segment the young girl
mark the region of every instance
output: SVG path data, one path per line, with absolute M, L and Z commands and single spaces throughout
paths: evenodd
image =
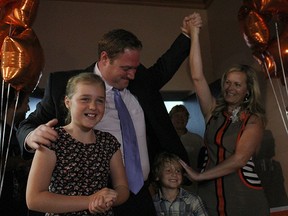
M 114 136 L 109 133 L 92 129 L 102 119 L 105 109 L 105 84 L 100 77 L 92 73 L 82 73 L 71 78 L 67 83 L 65 101 L 65 105 L 68 110 L 67 125 L 55 129 L 60 137 L 49 147 L 42 146 L 36 150 L 29 176 L 28 181 L 26 197 L 28 207 L 33 210 L 43 212 L 50 212 L 45 215 L 65 215 L 63 213 L 71 213 L 66 215 L 99 215 L 113 215 L 112 207 L 123 203 L 129 198 L 129 190 L 120 151 L 120 145 Z M 107 188 L 108 180 L 111 175 L 114 190 Z
M 157 193 L 153 197 L 154 204 L 157 212 L 158 216 L 164 215 L 193 216 L 208 216 L 208 215 L 200 197 L 181 188 L 181 186 L 183 179 L 183 168 L 179 162 L 180 158 L 174 154 L 164 152 L 159 155 L 155 161 L 153 171 L 156 188 L 158 188 Z

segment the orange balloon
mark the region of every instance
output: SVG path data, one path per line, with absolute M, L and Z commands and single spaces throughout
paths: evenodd
M 1 48 L 4 40 L 7 35 L 8 37 L 9 32 L 9 28 L 10 26 L 5 23 L 0 22 L 0 48 Z M 1 55 L 1 50 L 0 51 L 0 57 Z M 1 61 L 1 56 L 0 59 Z
M 253 56 L 262 66 L 265 72 L 266 77 L 280 78 L 281 82 L 288 76 L 287 72 L 288 68 L 288 0 L 243 0 L 243 5 L 239 11 L 238 17 L 243 34 L 246 42 L 253 52 Z M 277 34 L 279 37 L 279 43 L 277 39 Z
M 0 20 L 4 20 L 3 19 L 6 15 L 6 10 L 7 12 L 6 8 L 6 5 L 12 0 L 8 1 L 10 0 L 2 0 L 4 1 L 0 1 Z
M 254 53 L 253 55 L 263 67 L 264 71 L 266 71 L 266 69 L 264 65 L 266 64 L 267 69 L 271 77 L 280 78 L 282 82 L 285 76 L 286 78 L 288 75 L 288 71 L 287 73 L 288 67 L 288 25 L 287 25 L 281 34 L 279 40 L 279 47 L 278 45 L 278 41 L 276 40 L 271 41 L 268 47 L 264 52 L 260 53 Z M 279 48 L 281 49 L 279 53 Z M 284 68 L 284 72 L 283 74 L 283 70 Z M 283 69 L 282 67 L 283 64 Z M 267 78 L 267 73 L 266 76 Z
M 276 40 L 272 41 L 270 45 L 268 47 L 267 51 L 272 55 L 275 60 L 277 68 L 276 69 L 276 73 L 277 77 L 281 78 L 282 77 L 283 79 L 283 72 L 281 62 L 282 61 L 284 69 L 285 76 L 287 77 L 288 63 L 288 25 L 287 25 L 281 34 L 279 40 L 279 46 L 278 45 L 278 41 Z M 280 52 L 279 54 L 279 47 L 280 45 Z
M 1 0 L 0 3 L 0 10 L 2 10 L 7 4 L 12 2 L 16 2 L 18 0 Z
M 20 0 L 15 3 L 11 4 L 7 6 L 7 10 L 9 11 L 5 17 L 4 16 L 4 21 L 8 24 L 12 24 L 17 26 L 21 26 L 25 28 L 30 27 L 34 21 L 36 17 L 37 11 L 39 4 L 39 0 Z
M 5 38 L 5 37 L 10 36 L 17 35 L 18 33 L 23 31 L 23 29 L 21 28 L 15 28 L 14 26 L 6 24 L 6 23 L 0 21 L 0 61 L 1 59 L 1 49 L 3 42 Z
M 252 0 L 253 1 L 249 0 L 243 0 L 243 5 L 255 10 L 257 10 L 257 6 L 256 2 Z
M 277 66 L 275 61 L 273 57 L 270 52 L 266 51 L 265 51 L 261 53 L 259 52 L 255 52 L 254 51 L 253 56 L 262 67 L 262 70 L 265 71 L 265 77 L 268 78 L 270 76 L 272 78 L 278 77 L 277 76 L 276 72 L 277 70 Z M 269 76 L 268 75 L 267 73 L 269 73 Z
M 238 18 L 240 23 L 240 27 L 242 31 L 244 39 L 248 47 L 249 47 L 253 50 L 258 50 L 256 51 L 263 50 L 261 51 L 266 50 L 270 35 L 269 30 L 262 16 L 259 14 L 253 9 L 245 5 L 240 8 L 238 15 Z
M 33 90 L 38 82 L 41 75 L 44 65 L 44 55 L 39 41 L 35 33 L 31 28 L 27 28 L 21 33 L 16 36 L 7 36 L 4 40 L 2 47 L 2 55 L 1 67 L 2 77 L 4 81 L 10 83 L 17 91 L 21 90 L 29 92 Z
M 278 14 L 279 13 L 288 13 L 288 1 L 286 0 L 253 0 L 254 4 L 260 13 Z

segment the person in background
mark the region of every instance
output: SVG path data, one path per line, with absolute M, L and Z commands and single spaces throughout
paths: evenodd
M 199 165 L 198 165 L 200 150 L 205 147 L 204 146 L 203 138 L 199 135 L 195 133 L 190 132 L 187 128 L 187 124 L 189 119 L 189 115 L 190 115 L 187 109 L 184 105 L 176 105 L 170 110 L 169 114 L 170 118 L 175 129 L 180 138 L 183 145 L 188 154 L 190 165 L 194 170 L 198 170 L 199 169 Z M 192 192 L 197 193 L 197 182 L 191 182 L 191 184 L 189 185 L 183 185 L 184 188 Z
M 165 215 L 174 215 L 197 216 L 208 216 L 207 212 L 201 199 L 198 195 L 187 191 L 181 187 L 183 179 L 183 168 L 179 162 L 180 158 L 174 154 L 164 152 L 159 155 L 155 161 L 153 168 L 153 175 L 156 186 L 158 189 L 157 193 L 154 195 L 153 199 L 156 210 L 158 216 Z
M 190 115 L 187 109 L 184 105 L 176 105 L 170 110 L 169 115 L 173 125 L 183 144 L 188 154 L 189 159 L 191 167 L 196 170 L 199 168 L 198 163 L 199 158 L 199 153 L 202 147 L 204 147 L 204 143 L 203 138 L 199 135 L 195 133 L 188 131 L 187 126 L 188 121 L 190 117 Z
M 236 65 L 232 67 L 222 75 L 221 84 L 221 92 L 218 98 L 213 97 L 203 72 L 199 38 L 200 28 L 190 23 L 191 40 L 190 59 L 190 63 L 191 75 L 202 113 L 206 122 L 206 127 L 204 140 L 208 150 L 208 160 L 204 169 L 200 173 L 191 168 L 185 162 L 180 161 L 186 171 L 188 176 L 191 180 L 200 182 L 198 190 L 199 194 L 206 206 L 210 216 L 253 216 L 257 215 L 266 216 L 270 214 L 267 200 L 259 178 L 255 170 L 254 158 L 260 148 L 266 122 L 265 115 L 265 111 L 261 103 L 261 98 L 259 86 L 255 70 L 251 66 L 245 65 Z
M 26 184 L 31 160 L 23 160 L 21 157 L 20 147 L 18 141 L 16 137 L 16 132 L 18 125 L 25 117 L 27 111 L 29 111 L 29 97 L 28 93 L 21 91 L 17 92 L 14 88 L 10 87 L 9 96 L 7 96 L 7 85 L 5 82 L 4 90 L 3 97 L 1 109 L 3 111 L 1 117 L 1 149 L 1 175 L 5 168 L 5 176 L 1 176 L 1 180 L 3 180 L 3 184 L 1 192 L 0 205 L 0 210 L 1 214 L 8 216 L 22 215 L 26 215 L 28 211 L 26 204 L 25 198 Z M 8 157 L 5 165 L 6 153 L 8 150 Z M 18 103 L 16 108 L 16 102 L 18 96 Z M 13 121 L 14 111 L 15 115 L 14 122 Z M 4 137 L 4 143 L 2 143 L 3 135 Z M 12 128 L 11 138 L 10 136 L 10 132 Z M 6 104 L 8 108 L 6 113 Z M 4 125 L 5 121 L 6 117 L 6 125 Z M 3 133 L 5 128 L 5 134 Z M 9 144 L 9 150 L 8 147 L 8 142 Z
M 104 117 L 96 126 L 97 129 L 109 132 L 116 137 L 122 145 L 122 139 L 120 121 L 115 105 L 114 96 L 114 89 L 119 89 L 123 100 L 129 111 L 136 131 L 144 183 L 140 190 L 136 193 L 131 192 L 128 201 L 114 209 L 116 215 L 125 215 L 151 216 L 156 214 L 152 199 L 148 188 L 149 182 L 150 164 L 152 164 L 155 156 L 158 152 L 165 151 L 172 152 L 176 154 L 182 159 L 188 162 L 188 156 L 171 122 L 161 95 L 160 90 L 173 76 L 189 54 L 190 44 L 190 38 L 186 36 L 189 32 L 187 30 L 187 21 L 190 20 L 196 25 L 202 22 L 200 16 L 194 13 L 183 18 L 182 32 L 167 51 L 161 56 L 153 66 L 147 68 L 140 63 L 140 57 L 142 44 L 136 36 L 127 30 L 119 29 L 112 30 L 104 35 L 98 44 L 98 62 L 94 63 L 85 70 L 79 70 L 51 73 L 45 91 L 44 97 L 38 105 L 36 109 L 21 125 L 17 134 L 20 143 L 24 146 L 23 153 L 33 155 L 33 149 L 37 149 L 42 144 L 49 145 L 58 138 L 58 133 L 53 129 L 57 126 L 64 125 L 64 120 L 65 112 L 59 103 L 64 98 L 64 86 L 69 78 L 84 71 L 98 74 L 102 77 L 106 85 L 106 107 Z
M 105 106 L 105 84 L 99 76 L 92 73 L 81 73 L 69 80 L 66 88 L 65 105 L 68 110 L 67 125 L 55 128 L 58 134 L 56 141 L 49 147 L 43 145 L 37 149 L 33 159 L 27 185 L 27 204 L 30 209 L 41 212 L 49 212 L 45 215 L 81 215 L 113 215 L 112 207 L 123 203 L 129 198 L 129 192 L 127 180 L 120 150 L 120 143 L 110 133 L 92 129 L 101 120 L 104 114 Z M 109 174 L 111 174 L 113 189 L 108 188 Z

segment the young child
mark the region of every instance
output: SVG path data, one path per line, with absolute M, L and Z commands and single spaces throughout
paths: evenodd
M 157 216 L 166 216 L 170 215 L 185 216 L 208 216 L 208 215 L 200 197 L 181 188 L 183 177 L 183 169 L 179 161 L 179 157 L 173 154 L 164 152 L 159 155 L 155 161 L 153 171 L 155 185 L 157 189 L 157 193 L 153 197 L 154 204 L 157 212 Z
M 69 213 L 67 215 L 113 215 L 112 207 L 123 203 L 129 198 L 129 190 L 120 150 L 120 145 L 116 138 L 109 133 L 92 129 L 103 118 L 105 107 L 105 84 L 99 76 L 92 73 L 82 73 L 73 77 L 68 81 L 66 89 L 65 104 L 68 110 L 67 125 L 55 129 L 59 135 L 56 141 L 49 147 L 42 146 L 36 150 L 29 175 L 26 196 L 28 207 L 33 210 L 43 212 L 49 212 L 45 215 L 65 215 L 63 213 Z M 112 180 L 113 189 L 107 188 L 108 182 L 110 175 Z

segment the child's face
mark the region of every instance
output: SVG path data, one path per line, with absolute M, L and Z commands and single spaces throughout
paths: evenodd
M 173 162 L 166 162 L 162 171 L 159 177 L 159 181 L 161 182 L 162 187 L 173 189 L 179 188 L 181 184 L 183 179 L 182 172 L 182 168 L 180 164 L 180 163 L 172 161 Z
M 100 84 L 96 84 L 78 83 L 75 89 L 75 92 L 71 99 L 65 99 L 65 103 L 66 107 L 70 110 L 71 114 L 71 123 L 83 129 L 92 129 L 102 118 L 104 114 L 105 108 L 105 92 L 103 88 Z

